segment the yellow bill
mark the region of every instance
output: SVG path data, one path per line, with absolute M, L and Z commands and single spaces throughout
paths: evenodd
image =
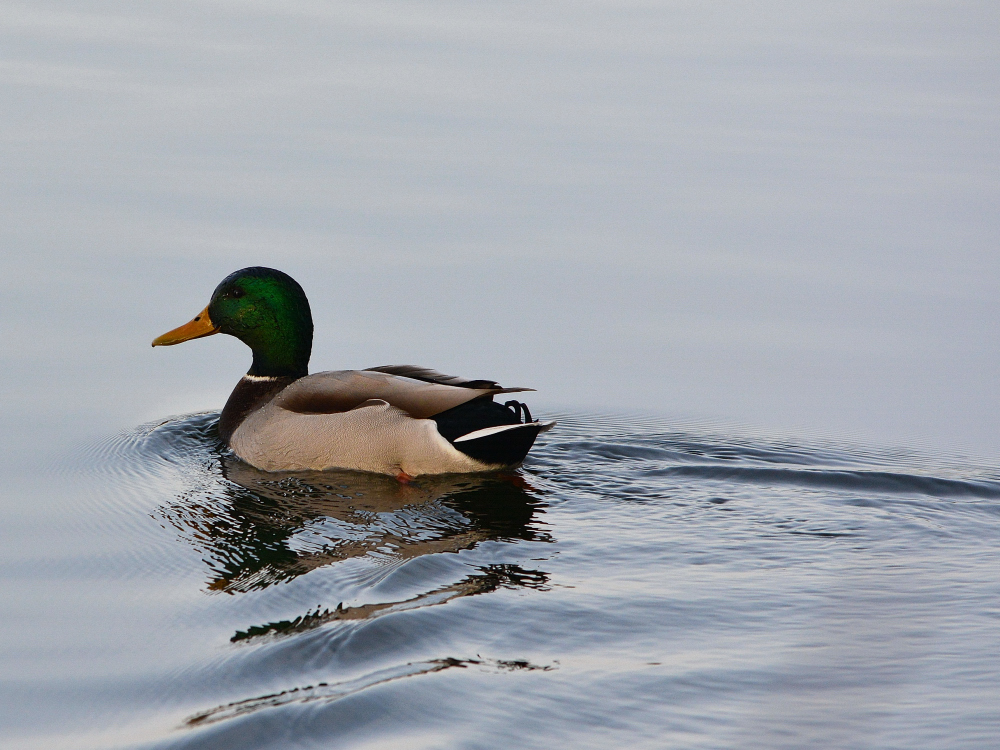
M 153 340 L 152 346 L 169 346 L 218 333 L 220 329 L 214 325 L 210 318 L 207 307 L 191 321 L 160 336 Z

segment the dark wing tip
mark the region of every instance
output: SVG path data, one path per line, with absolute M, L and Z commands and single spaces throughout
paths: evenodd
M 431 383 L 481 390 L 498 390 L 506 393 L 496 381 L 484 379 L 469 379 L 458 376 L 449 376 L 433 369 L 410 365 L 389 365 L 367 368 L 368 371 L 375 371 L 409 378 Z

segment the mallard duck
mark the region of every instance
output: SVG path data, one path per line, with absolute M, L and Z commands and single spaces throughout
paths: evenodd
M 492 380 L 470 380 L 415 366 L 400 365 L 307 374 L 314 332 L 309 303 L 300 285 L 287 274 L 270 268 L 252 267 L 233 272 L 217 286 L 207 307 L 191 321 L 154 339 L 152 346 L 168 346 L 219 333 L 235 336 L 252 349 L 253 364 L 233 390 L 220 416 L 218 427 L 220 437 L 241 460 L 266 471 L 349 469 L 388 474 L 404 480 L 424 474 L 463 473 L 501 470 L 519 465 L 539 434 L 555 424 L 533 420 L 525 404 L 515 401 L 495 403 L 494 395 L 533 390 L 525 388 L 504 388 Z

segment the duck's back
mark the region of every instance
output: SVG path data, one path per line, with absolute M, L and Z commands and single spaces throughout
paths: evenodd
M 390 474 L 462 473 L 492 470 L 519 463 L 538 434 L 552 424 L 520 423 L 520 418 L 503 420 L 511 424 L 498 424 L 495 412 L 491 422 L 482 404 L 506 412 L 499 404 L 492 403 L 493 394 L 526 389 L 503 389 L 491 381 L 464 381 L 489 387 L 454 386 L 375 370 L 321 372 L 294 381 L 261 407 L 247 416 L 228 440 L 235 453 L 253 466 L 270 471 L 346 468 Z M 468 422 L 470 435 L 443 435 L 434 417 L 445 414 L 446 428 L 456 424 L 455 414 L 467 422 L 470 414 L 483 412 L 479 422 Z

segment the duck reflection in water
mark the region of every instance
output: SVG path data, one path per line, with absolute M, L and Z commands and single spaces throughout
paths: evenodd
M 260 471 L 226 454 L 217 454 L 218 461 L 208 480 L 161 509 L 162 517 L 201 553 L 212 574 L 207 586 L 210 591 L 236 594 L 257 590 L 292 580 L 315 569 L 354 558 L 368 558 L 379 564 L 393 564 L 424 555 L 470 549 L 487 540 L 552 541 L 535 520 L 543 505 L 521 474 L 425 476 L 407 485 L 381 475 L 352 472 L 299 472 L 279 475 Z M 441 603 L 455 597 L 483 593 L 502 587 L 544 587 L 548 577 L 542 572 L 507 564 L 484 566 L 462 580 L 405 601 L 345 608 L 319 609 L 289 621 L 253 627 L 237 633 L 233 641 L 268 633 L 302 631 L 334 619 L 360 619 L 384 610 Z

